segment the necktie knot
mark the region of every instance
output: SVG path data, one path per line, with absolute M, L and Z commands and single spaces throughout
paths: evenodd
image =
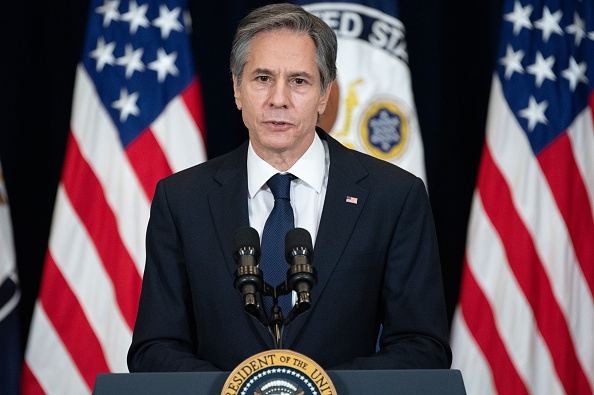
M 267 184 L 273 194 L 275 199 L 290 199 L 290 189 L 291 181 L 295 178 L 292 174 L 288 173 L 283 174 L 277 173 L 270 178 L 267 182 Z

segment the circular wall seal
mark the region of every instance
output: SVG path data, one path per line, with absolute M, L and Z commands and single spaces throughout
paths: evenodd
M 375 102 L 367 108 L 362 119 L 361 126 L 361 133 L 363 142 L 367 150 L 377 157 L 385 160 L 389 160 L 399 155 L 407 144 L 409 129 L 408 115 L 395 103 L 388 101 Z
M 275 349 L 256 354 L 239 364 L 230 374 L 222 390 L 221 395 L 335 395 L 336 391 L 332 382 L 326 372 L 315 362 L 306 356 L 291 350 Z

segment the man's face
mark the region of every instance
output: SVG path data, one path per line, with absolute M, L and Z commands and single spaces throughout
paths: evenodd
M 274 165 L 274 158 L 282 156 L 296 160 L 307 150 L 313 141 L 318 114 L 324 111 L 330 89 L 322 97 L 315 45 L 308 35 L 294 33 L 285 29 L 259 33 L 253 38 L 247 63 L 244 68 L 241 86 L 237 87 L 237 81 L 234 76 L 234 94 L 237 107 L 242 111 L 243 120 L 249 131 L 249 136 L 255 151 L 261 158 Z

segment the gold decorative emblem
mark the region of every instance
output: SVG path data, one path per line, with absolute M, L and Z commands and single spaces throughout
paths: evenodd
M 402 153 L 407 144 L 409 136 L 409 124 L 408 117 L 404 111 L 395 102 L 389 101 L 380 101 L 371 104 L 366 110 L 362 118 L 360 127 L 362 140 L 366 150 L 376 157 L 386 160 L 393 159 Z
M 334 137 L 344 145 L 351 149 L 355 149 L 355 145 L 352 140 L 353 139 L 349 136 L 353 119 L 353 114 L 355 107 L 359 105 L 359 100 L 357 96 L 356 87 L 364 82 L 360 78 L 350 83 L 348 87 L 348 93 L 345 102 L 346 107 L 345 112 L 345 119 L 343 125 L 341 129 L 333 133 L 333 137 Z
M 336 395 L 336 390 L 328 375 L 319 365 L 309 358 L 294 351 L 282 349 L 275 349 L 256 354 L 239 364 L 231 373 L 224 385 L 221 395 L 277 395 L 281 394 L 294 395 Z

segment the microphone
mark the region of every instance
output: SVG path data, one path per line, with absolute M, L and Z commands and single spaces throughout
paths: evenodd
M 254 228 L 247 226 L 236 229 L 233 237 L 234 253 L 234 259 L 238 266 L 234 276 L 234 287 L 242 294 L 244 303 L 244 310 L 252 315 L 257 313 L 258 310 L 257 295 L 263 285 L 263 278 L 262 271 L 257 267 L 260 254 L 260 241 L 258 232 Z
M 311 263 L 313 259 L 313 249 L 311 235 L 306 229 L 300 228 L 293 228 L 286 233 L 285 240 L 285 256 L 290 265 L 287 275 L 287 280 L 289 287 L 297 293 L 297 300 L 295 304 L 298 314 L 311 308 L 310 291 L 317 283 L 317 275 L 316 270 Z

